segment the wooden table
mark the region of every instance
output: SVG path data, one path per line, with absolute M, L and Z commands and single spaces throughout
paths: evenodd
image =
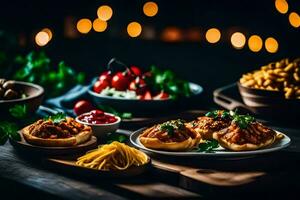
M 300 187 L 299 183 L 300 173 L 299 167 L 300 155 L 300 129 L 284 129 L 276 128 L 292 137 L 292 145 L 288 148 L 282 151 L 248 159 L 226 161 L 195 159 L 183 159 L 157 158 L 153 157 L 153 168 L 147 173 L 141 176 L 119 180 L 93 180 L 83 177 L 79 177 L 75 174 L 64 173 L 59 170 L 45 166 L 43 163 L 29 156 L 24 156 L 17 153 L 9 143 L 0 147 L 0 193 L 15 198 L 24 198 L 25 195 L 35 199 L 51 199 L 55 198 L 66 199 L 178 199 L 199 199 L 215 197 L 239 197 L 243 194 L 243 198 L 250 199 L 262 193 L 271 198 L 298 194 Z

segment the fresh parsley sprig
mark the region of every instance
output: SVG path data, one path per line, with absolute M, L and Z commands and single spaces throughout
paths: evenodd
M 201 143 L 197 146 L 199 147 L 194 150 L 197 152 L 202 152 L 211 153 L 216 149 L 219 147 L 218 141 L 214 139 L 210 140 L 207 140 L 203 143 Z
M 53 121 L 54 124 L 59 124 L 61 122 L 66 120 L 66 114 L 61 112 L 54 115 L 48 116 L 45 118 L 43 119 L 45 120 L 49 120 Z
M 18 132 L 18 125 L 17 127 L 16 123 L 5 121 L 1 121 L 0 124 L 0 145 L 1 145 L 5 144 L 8 138 L 11 138 L 15 140 L 20 140 L 20 136 Z

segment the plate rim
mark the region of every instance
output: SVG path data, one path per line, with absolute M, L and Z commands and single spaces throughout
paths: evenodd
M 141 132 L 142 131 L 146 129 L 148 127 L 143 127 L 133 132 L 130 136 L 130 143 L 135 147 L 146 152 L 155 154 L 168 156 L 183 157 L 234 157 L 253 156 L 278 151 L 287 147 L 291 144 L 291 139 L 285 134 L 279 131 L 275 130 L 276 132 L 284 135 L 284 138 L 278 142 L 280 142 L 284 140 L 287 140 L 282 145 L 278 146 L 272 146 L 265 148 L 256 150 L 244 151 L 232 151 L 214 152 L 210 153 L 204 152 L 188 152 L 190 151 L 184 152 L 183 151 L 179 152 L 165 151 L 150 149 L 136 142 L 137 139 Z M 278 145 L 280 144 L 276 144 L 274 145 Z

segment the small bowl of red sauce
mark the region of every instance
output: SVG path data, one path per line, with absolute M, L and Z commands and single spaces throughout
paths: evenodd
M 76 116 L 76 121 L 82 124 L 87 125 L 91 127 L 94 135 L 98 138 L 104 139 L 109 133 L 112 133 L 116 131 L 119 127 L 121 120 L 121 118 L 110 113 L 107 113 L 100 110 L 92 110 L 92 111 L 85 113 L 82 114 L 77 117 Z

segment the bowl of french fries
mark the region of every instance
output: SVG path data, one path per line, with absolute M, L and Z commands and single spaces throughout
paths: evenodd
M 285 58 L 279 61 L 270 63 L 261 67 L 257 70 L 244 74 L 242 76 L 238 82 L 238 87 L 242 98 L 245 104 L 250 107 L 269 112 L 274 112 L 274 108 L 284 111 L 300 112 L 300 91 L 300 58 L 292 59 Z M 292 110 L 294 109 L 298 111 Z

